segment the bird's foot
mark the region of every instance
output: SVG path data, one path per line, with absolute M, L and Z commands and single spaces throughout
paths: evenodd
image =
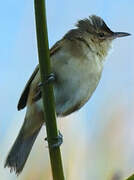
M 43 86 L 47 85 L 54 82 L 56 78 L 55 79 L 55 74 L 54 73 L 50 73 L 47 77 L 45 81 L 45 82 L 42 83 L 41 81 L 38 85 L 39 89 L 40 88 Z
M 50 142 L 51 143 L 50 148 L 55 148 L 60 147 L 63 142 L 63 136 L 60 132 L 59 130 L 58 135 L 58 136 L 54 138 L 51 139 Z M 48 138 L 45 138 L 46 141 L 48 141 Z
M 43 83 L 41 82 L 39 83 L 36 90 L 37 91 L 34 96 L 33 99 L 33 101 L 36 101 L 40 99 L 41 97 L 41 87 L 46 86 L 46 85 L 54 82 L 55 80 L 55 74 L 51 73 L 47 76 L 45 83 L 44 81 Z

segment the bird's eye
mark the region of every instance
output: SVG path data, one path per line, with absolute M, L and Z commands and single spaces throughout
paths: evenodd
M 102 38 L 106 35 L 103 33 L 99 33 L 99 37 Z

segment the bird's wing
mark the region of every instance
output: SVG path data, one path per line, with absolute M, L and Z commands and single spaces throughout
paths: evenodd
M 39 65 L 37 65 L 37 66 L 32 74 L 25 87 L 22 93 L 18 103 L 18 107 L 17 105 L 18 110 L 20 110 L 24 108 L 26 106 L 28 98 L 30 87 L 31 84 L 33 80 L 37 74 L 39 70 Z M 60 51 L 62 40 L 58 41 L 50 50 L 50 56 L 51 56 L 57 52 L 59 49 Z M 38 93 L 37 91 L 36 93 Z
M 59 40 L 61 41 L 58 41 L 54 44 L 50 50 L 50 56 L 54 55 L 55 53 L 61 49 L 62 45 L 62 44 L 64 40 Z
M 26 84 L 24 89 L 20 97 L 17 108 L 19 109 L 17 110 L 19 110 L 23 109 L 26 105 L 27 101 L 30 88 L 30 85 L 37 73 L 39 69 L 39 65 L 37 65 L 34 71 Z

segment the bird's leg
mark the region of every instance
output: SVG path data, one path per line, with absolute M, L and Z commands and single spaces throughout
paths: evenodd
M 55 148 L 60 147 L 63 142 L 63 136 L 60 132 L 59 130 L 58 132 L 58 136 L 54 138 L 53 138 L 50 140 L 49 141 L 51 141 L 52 145 L 51 143 L 50 148 Z M 48 139 L 49 138 L 45 138 L 46 141 L 48 141 Z

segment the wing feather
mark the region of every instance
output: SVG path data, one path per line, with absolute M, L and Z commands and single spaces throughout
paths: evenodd
M 30 87 L 31 83 L 37 74 L 39 70 L 39 65 L 37 65 L 35 69 L 27 83 L 22 93 L 17 106 L 18 110 L 20 110 L 24 108 L 26 106 L 28 98 Z M 61 40 L 59 41 L 51 48 L 50 52 L 50 56 L 51 56 L 57 52 L 59 49 L 60 51 L 62 40 Z
M 37 65 L 37 66 L 32 74 L 30 78 L 26 84 L 26 85 L 21 95 L 17 106 L 18 110 L 19 110 L 23 109 L 26 105 L 27 101 L 30 88 L 30 85 L 37 73 L 39 69 L 39 65 Z

